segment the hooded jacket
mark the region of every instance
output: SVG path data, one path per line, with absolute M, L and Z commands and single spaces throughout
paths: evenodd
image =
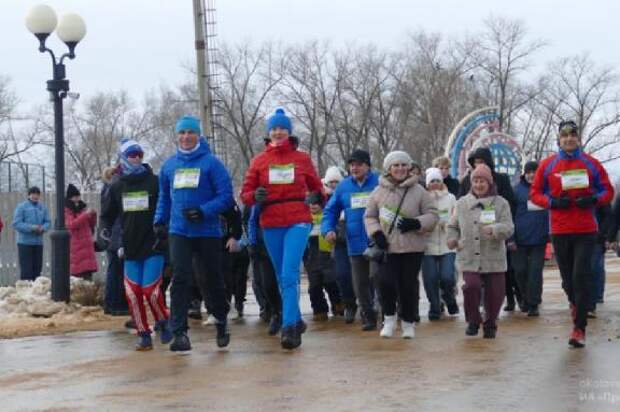
M 547 244 L 549 237 L 549 218 L 547 210 L 542 209 L 532 203 L 529 199 L 530 185 L 522 175 L 519 183 L 515 186 L 514 190 L 517 203 L 515 209 L 514 222 L 515 226 L 514 233 L 514 239 L 517 245 L 530 246 Z
M 323 184 L 318 176 L 311 159 L 307 153 L 297 150 L 296 139 L 290 139 L 279 145 L 266 144 L 265 150 L 252 160 L 245 177 L 241 192 L 241 201 L 248 206 L 255 205 L 254 193 L 258 187 L 265 187 L 268 194 L 266 200 L 261 203 L 260 224 L 262 228 L 288 227 L 300 223 L 312 223 L 312 218 L 308 207 L 305 202 L 307 194 L 311 192 L 323 194 Z M 293 179 L 287 183 L 288 178 Z
M 97 220 L 97 214 L 87 212 L 86 205 L 82 202 L 79 208 L 72 207 L 68 202 L 64 210 L 66 226 L 70 233 L 70 274 L 74 276 L 80 274 L 95 272 L 97 271 L 97 263 L 93 241 L 93 235 Z
M 323 218 L 321 226 L 321 232 L 324 237 L 330 231 L 337 232 L 341 214 L 344 210 L 344 220 L 346 235 L 346 240 L 349 256 L 357 256 L 362 255 L 364 251 L 368 246 L 368 239 L 364 223 L 364 214 L 366 206 L 364 199 L 368 200 L 372 191 L 376 188 L 379 183 L 379 177 L 375 172 L 369 171 L 364 182 L 360 185 L 353 176 L 349 176 L 339 183 L 329 200 L 323 212 Z
M 222 236 L 220 220 L 220 215 L 233 206 L 232 186 L 231 179 L 225 167 L 219 159 L 213 155 L 205 138 L 201 136 L 198 149 L 190 153 L 184 153 L 179 151 L 165 162 L 160 170 L 159 181 L 159 197 L 154 218 L 154 224 L 169 225 L 169 233 L 187 237 L 214 237 L 218 238 Z M 191 222 L 186 219 L 183 212 L 186 208 L 199 208 L 203 214 L 203 219 L 199 222 Z
M 438 220 L 436 204 L 429 193 L 419 184 L 419 178 L 414 174 L 399 184 L 386 177 L 382 176 L 379 181 L 379 185 L 374 189 L 370 196 L 364 217 L 364 221 L 367 233 L 371 238 L 377 231 L 383 231 L 389 243 L 388 253 L 396 254 L 401 253 L 424 252 L 426 245 L 426 238 L 423 232 L 432 230 Z M 407 218 L 417 218 L 422 226 L 420 230 L 402 233 L 395 225 L 390 235 L 389 230 L 393 219 L 385 219 L 384 209 L 395 212 L 407 187 L 409 187 L 398 215 Z
M 483 159 L 485 163 L 491 170 L 496 188 L 498 194 L 508 201 L 511 211 L 514 215 L 514 210 L 516 205 L 516 201 L 509 175 L 502 173 L 497 173 L 495 170 L 495 166 L 490 148 L 480 147 L 471 153 L 468 157 L 468 162 L 473 170 L 475 159 Z M 460 185 L 459 192 L 459 198 L 469 194 L 471 187 L 471 170 L 463 179 Z
M 440 256 L 453 252 L 447 246 L 447 225 L 450 217 L 454 212 L 456 204 L 456 197 L 445 188 L 438 191 L 428 191 L 435 204 L 438 212 L 439 220 L 432 231 L 426 233 L 426 244 L 425 255 L 434 256 Z
M 490 273 L 505 272 L 507 268 L 506 250 L 505 241 L 512 235 L 514 227 L 508 202 L 501 196 L 494 195 L 483 198 L 478 198 L 471 193 L 457 200 L 456 209 L 448 225 L 448 240 L 458 240 L 456 261 L 460 270 L 482 273 Z M 483 223 L 482 209 L 493 210 L 494 223 Z M 485 226 L 490 226 L 494 229 L 491 236 L 487 235 L 481 230 Z
M 110 231 L 114 224 L 120 220 L 121 230 L 121 245 L 124 250 L 125 260 L 141 260 L 157 253 L 162 253 L 166 245 L 156 241 L 152 224 L 158 197 L 159 189 L 158 178 L 153 173 L 149 165 L 145 164 L 145 172 L 138 174 L 126 175 L 122 176 L 113 183 L 108 192 L 109 199 L 105 204 L 101 214 L 102 225 Z M 147 201 L 135 208 L 129 199 L 135 196 L 140 196 Z
M 571 203 L 568 209 L 553 209 L 549 210 L 551 225 L 551 234 L 561 234 L 594 233 L 598 231 L 598 227 L 595 215 L 595 207 L 584 209 L 578 207 L 574 202 L 578 197 L 594 195 L 597 199 L 596 206 L 602 206 L 610 203 L 614 195 L 614 190 L 610 183 L 606 170 L 596 159 L 585 153 L 580 148 L 571 154 L 559 149 L 557 154 L 548 157 L 540 163 L 530 190 L 530 199 L 536 204 L 544 208 L 550 208 L 551 197 L 569 196 Z M 587 175 L 587 187 L 565 189 L 562 184 L 562 178 L 565 172 L 585 171 Z

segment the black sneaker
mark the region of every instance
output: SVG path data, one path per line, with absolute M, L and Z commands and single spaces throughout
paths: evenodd
M 273 336 L 277 335 L 281 328 L 281 316 L 278 314 L 274 314 L 271 318 L 269 325 L 268 332 L 269 336 Z
M 495 339 L 496 335 L 496 327 L 485 327 L 483 330 L 483 338 L 486 339 Z
M 230 339 L 230 333 L 227 326 L 227 321 L 221 322 L 216 323 L 216 327 L 217 333 L 216 338 L 217 346 L 221 348 L 228 346 Z
M 529 307 L 527 315 L 529 317 L 537 317 L 539 316 L 539 312 L 538 307 L 537 305 L 533 305 Z
M 522 301 L 519 301 L 518 304 L 518 306 L 521 312 L 524 313 L 528 313 L 529 311 L 529 306 L 526 302 Z
M 266 309 L 261 309 L 259 313 L 259 317 L 262 321 L 266 323 L 270 323 L 272 316 L 270 311 Z
M 344 316 L 346 325 L 347 324 L 351 324 L 354 322 L 357 309 L 356 307 L 351 307 L 347 306 L 345 309 Z
M 170 350 L 174 352 L 179 352 L 188 351 L 192 350 L 190 341 L 186 333 L 182 333 L 173 335 L 175 336 L 170 346 Z
M 449 315 L 454 315 L 459 314 L 459 309 L 458 305 L 455 300 L 455 302 L 448 303 L 447 307 Z
M 437 313 L 433 313 L 429 312 L 428 317 L 429 321 L 436 321 L 440 320 L 441 315 Z
M 479 331 L 479 325 L 475 323 L 469 323 L 465 332 L 467 336 L 477 336 Z
M 506 306 L 502 309 L 507 312 L 511 312 L 514 311 L 515 307 L 515 303 L 514 302 L 510 302 L 506 304 Z
M 371 331 L 376 330 L 377 324 L 376 318 L 374 314 L 375 313 L 367 315 L 368 314 L 362 314 L 361 319 L 362 317 L 362 330 L 365 331 Z
M 301 334 L 298 329 L 297 325 L 293 325 L 282 328 L 281 339 L 281 344 L 282 348 L 290 350 L 297 348 L 301 345 Z
M 300 335 L 306 332 L 307 328 L 307 324 L 302 320 L 304 319 L 300 319 L 296 324 L 295 326 L 297 330 Z

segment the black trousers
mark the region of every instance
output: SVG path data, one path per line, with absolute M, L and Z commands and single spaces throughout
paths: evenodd
M 258 279 L 256 283 L 265 302 L 266 309 L 275 314 L 281 314 L 282 308 L 282 302 L 275 272 L 272 262 L 264 245 L 258 245 L 254 247 L 254 251 L 252 254 L 254 276 Z
M 511 263 L 515 278 L 522 295 L 523 299 L 528 306 L 539 305 L 542 301 L 543 275 L 545 251 L 547 245 L 544 244 L 540 245 L 518 245 L 516 250 L 511 253 Z
M 400 314 L 403 321 L 408 322 L 414 322 L 419 315 L 419 274 L 424 254 L 423 252 L 415 252 L 411 253 L 388 254 L 386 263 L 381 265 L 381 267 L 377 274 L 378 278 L 379 297 L 384 316 L 393 316 L 396 312 L 396 303 L 399 302 Z
M 227 291 L 227 299 L 231 303 L 234 296 L 235 304 L 236 309 L 242 309 L 246 297 L 247 289 L 248 273 L 250 262 L 247 250 L 242 250 L 244 251 L 234 253 L 224 252 L 226 273 L 225 276 L 225 280 Z
M 558 265 L 562 279 L 562 287 L 566 294 L 570 303 L 576 306 L 576 315 L 574 323 L 576 327 L 585 330 L 587 323 L 587 314 L 589 302 L 589 288 L 592 271 L 591 259 L 593 255 L 596 242 L 596 234 L 567 234 L 565 235 L 552 235 L 552 242 Z
M 176 235 L 170 235 L 170 250 L 173 273 L 171 292 L 171 311 L 170 322 L 173 333 L 178 334 L 187 331 L 187 314 L 190 301 L 190 287 L 194 273 L 192 259 L 196 257 L 196 279 L 201 292 L 208 304 L 208 309 L 219 322 L 225 322 L 229 307 L 226 297 L 226 291 L 222 269 L 222 260 L 221 239 L 204 237 L 192 238 Z
M 507 270 L 505 274 L 505 290 L 507 303 L 513 305 L 515 304 L 515 300 L 520 303 L 523 299 L 522 294 L 523 294 L 519 287 L 513 270 L 511 261 L 512 259 L 511 253 L 507 251 Z
M 43 245 L 32 245 L 18 244 L 18 256 L 20 267 L 20 280 L 34 280 L 41 275 L 43 254 Z

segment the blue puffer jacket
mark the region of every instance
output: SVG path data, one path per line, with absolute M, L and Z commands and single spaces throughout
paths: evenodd
M 35 203 L 29 200 L 19 203 L 14 212 L 13 223 L 13 227 L 17 232 L 16 244 L 31 245 L 43 245 L 43 235 L 34 231 L 35 226 L 41 225 L 44 231 L 48 231 L 50 227 L 50 219 L 48 209 L 40 202 Z
M 516 199 L 516 207 L 514 219 L 515 230 L 513 237 L 517 245 L 522 245 L 526 246 L 547 244 L 549 237 L 549 219 L 547 210 L 528 210 L 528 204 L 530 185 L 522 176 L 520 182 L 514 187 L 514 191 Z
M 341 213 L 344 209 L 348 252 L 349 256 L 361 256 L 368 245 L 368 239 L 364 224 L 364 218 L 365 207 L 353 208 L 351 204 L 351 198 L 353 194 L 370 194 L 378 184 L 379 179 L 377 173 L 370 172 L 361 187 L 353 177 L 348 177 L 338 184 L 333 194 L 329 200 L 323 212 L 323 218 L 321 226 L 321 232 L 324 237 L 329 231 L 336 231 L 336 227 Z
M 164 163 L 159 173 L 159 197 L 154 220 L 154 224 L 169 224 L 169 233 L 189 237 L 222 237 L 220 215 L 233 206 L 232 186 L 231 179 L 226 169 L 219 159 L 212 154 L 206 139 L 200 137 L 199 148 L 192 153 L 186 154 L 179 151 Z M 199 177 L 197 187 L 174 188 L 175 175 L 184 169 L 199 169 Z M 200 223 L 191 223 L 183 216 L 183 209 L 199 206 L 205 216 Z

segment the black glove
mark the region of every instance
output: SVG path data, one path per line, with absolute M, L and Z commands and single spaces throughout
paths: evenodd
M 185 218 L 189 221 L 194 223 L 202 221 L 204 217 L 204 215 L 201 209 L 196 207 L 192 207 L 194 208 L 187 208 L 183 210 L 183 214 Z
M 387 239 L 382 231 L 376 231 L 372 236 L 373 239 L 376 245 L 380 248 L 384 250 L 387 250 L 389 244 L 388 243 Z
M 305 202 L 308 205 L 317 204 L 322 205 L 323 201 L 323 199 L 322 195 L 318 192 L 309 192 L 307 196 Z
M 566 209 L 570 207 L 570 198 L 567 196 L 563 196 L 558 198 L 551 197 L 550 204 L 550 208 L 553 209 Z
M 153 226 L 153 230 L 155 237 L 159 240 L 166 240 L 168 235 L 168 232 L 166 226 L 162 224 L 157 224 Z
M 254 193 L 254 198 L 257 203 L 261 203 L 265 201 L 267 199 L 268 193 L 266 188 L 261 186 L 256 189 Z
M 591 195 L 587 196 L 579 197 L 575 199 L 575 203 L 579 208 L 586 209 L 594 206 L 597 202 L 597 198 L 593 195 Z
M 414 230 L 418 230 L 421 228 L 421 224 L 418 219 L 414 218 L 401 218 L 398 223 L 397 228 L 402 232 L 400 233 L 405 233 Z

